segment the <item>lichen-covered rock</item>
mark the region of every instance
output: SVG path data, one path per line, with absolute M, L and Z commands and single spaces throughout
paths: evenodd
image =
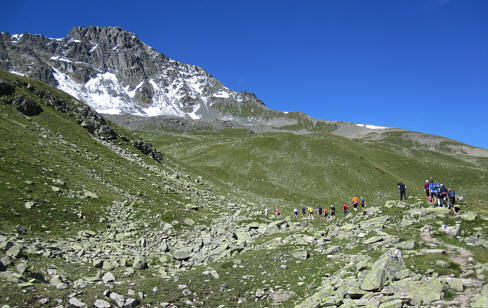
M 274 303 L 282 303 L 295 296 L 296 296 L 296 293 L 292 291 L 282 290 L 278 290 L 270 294 L 271 298 L 272 299 Z
M 383 254 L 372 266 L 372 268 L 367 274 L 364 278 L 361 284 L 361 288 L 366 291 L 374 291 L 381 290 L 386 283 L 390 281 L 399 273 L 406 268 L 405 264 L 402 257 L 401 251 L 397 249 L 390 249 Z
M 439 231 L 448 235 L 452 237 L 454 237 L 460 234 L 460 224 L 456 224 L 455 226 L 448 226 L 444 224 L 440 227 L 439 226 Z
M 428 305 L 433 302 L 441 299 L 445 288 L 441 281 L 437 278 L 433 278 L 429 280 L 418 281 L 408 280 L 402 280 L 394 282 L 388 287 L 388 291 L 393 293 L 397 296 L 407 297 L 411 299 L 411 304 L 416 305 Z
M 460 217 L 465 220 L 469 221 L 473 221 L 477 218 L 477 214 L 472 212 L 466 212 L 462 214 L 461 213 Z
M 133 266 L 134 269 L 136 269 L 140 270 L 145 269 L 148 267 L 147 263 L 144 257 L 140 256 L 136 256 L 134 259 Z
M 485 284 L 482 288 L 480 294 L 474 297 L 470 303 L 470 307 L 475 308 L 482 308 L 488 307 L 488 284 Z
M 360 224 L 361 228 L 366 229 L 370 229 L 374 228 L 383 227 L 386 222 L 390 219 L 390 216 L 384 215 L 386 216 L 382 216 L 370 219 L 360 222 Z
M 299 249 L 301 250 L 296 250 L 292 252 L 292 256 L 295 258 L 301 259 L 305 259 L 304 260 L 308 258 L 308 252 L 304 249 Z

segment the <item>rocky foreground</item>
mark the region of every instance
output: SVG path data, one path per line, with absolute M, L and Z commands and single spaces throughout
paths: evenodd
M 289 252 L 281 261 L 281 271 L 291 270 L 293 263 L 305 262 L 313 256 L 321 259 L 324 267 L 341 264 L 340 270 L 323 275 L 321 286 L 312 286 L 306 297 L 299 300 L 293 288 L 275 287 L 254 289 L 240 302 L 255 305 L 284 304 L 288 306 L 295 302 L 297 307 L 402 307 L 437 306 L 488 307 L 488 288 L 485 275 L 488 265 L 476 263 L 469 250 L 445 243 L 432 237 L 433 231 L 457 237 L 471 244 L 488 248 L 488 241 L 481 235 L 461 237 L 461 225 L 476 218 L 475 213 L 465 213 L 453 227 L 442 225 L 438 228 L 431 224 L 425 224 L 420 231 L 420 239 L 401 240 L 397 237 L 382 231 L 392 225 L 393 217 L 384 214 L 382 208 L 376 207 L 369 208 L 367 214 L 326 221 L 318 225 L 310 224 L 308 219 L 274 218 L 259 222 L 241 223 L 256 215 L 252 207 L 231 204 L 221 207 L 230 210 L 228 215 L 209 226 L 198 225 L 189 220 L 183 223 L 192 227 L 176 235 L 175 226 L 181 222 L 176 221 L 149 228 L 150 223 L 159 221 L 157 216 L 141 221 L 132 219 L 133 208 L 130 202 L 110 204 L 107 208 L 108 230 L 99 232 L 85 230 L 78 232 L 78 237 L 47 241 L 37 238 L 24 238 L 25 231 L 20 225 L 14 233 L 0 235 L 1 259 L 0 277 L 5 284 L 27 297 L 36 298 L 36 304 L 54 306 L 88 307 L 178 306 L 165 302 L 145 302 L 146 294 L 138 289 L 139 279 L 150 276 L 163 280 L 178 281 L 179 274 L 197 266 L 212 279 L 219 279 L 219 274 L 212 265 L 221 261 L 239 257 L 244 251 L 271 250 L 281 246 L 289 247 Z M 443 217 L 449 210 L 423 206 L 421 201 L 415 204 L 388 201 L 383 209 L 401 209 L 403 216 L 401 225 L 405 228 L 415 223 Z M 446 256 L 460 267 L 459 277 L 441 275 L 432 269 L 419 273 L 405 265 L 406 259 L 429 254 Z M 184 283 L 177 285 L 189 306 L 205 306 L 205 301 L 194 294 Z M 91 301 L 80 299 L 87 289 L 97 290 Z M 117 285 L 128 286 L 127 293 L 123 294 L 111 291 Z M 449 266 L 446 261 L 437 260 L 433 263 L 441 268 Z M 269 235 L 281 235 L 263 242 L 257 240 Z M 188 203 L 188 211 L 197 211 L 199 207 Z M 91 276 L 74 273 L 81 268 Z M 367 251 L 374 251 L 378 258 L 372 258 Z M 355 255 L 350 251 L 366 248 Z M 35 295 L 40 290 L 46 297 Z M 147 226 L 140 229 L 140 224 Z

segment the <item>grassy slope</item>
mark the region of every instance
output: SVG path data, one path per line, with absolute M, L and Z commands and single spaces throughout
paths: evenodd
M 234 130 L 225 130 L 220 132 L 187 134 L 171 133 L 140 133 L 163 151 L 178 159 L 217 182 L 222 181 L 232 183 L 243 190 L 251 191 L 264 196 L 281 199 L 286 203 L 324 204 L 350 202 L 353 195 L 363 195 L 370 204 L 382 204 L 385 199 L 397 199 L 396 182 L 403 181 L 409 188 L 409 193 L 418 196 L 423 195 L 423 186 L 426 178 L 432 178 L 454 188 L 472 202 L 488 199 L 488 185 L 485 180 L 488 174 L 488 159 L 478 158 L 465 158 L 424 150 L 418 150 L 401 147 L 391 142 L 360 142 L 328 134 L 296 135 L 289 133 L 268 133 L 250 136 L 246 131 Z
M 133 197 L 147 208 L 165 213 L 170 208 L 176 216 L 180 216 L 183 211 L 180 204 L 184 202 L 184 196 L 165 192 L 156 174 L 152 174 L 118 155 L 92 138 L 89 133 L 75 122 L 72 116 L 57 111 L 42 104 L 43 112 L 36 116 L 28 117 L 15 110 L 14 106 L 2 103 L 0 105 L 0 204 L 1 208 L 0 215 L 1 224 L 0 231 L 9 232 L 18 224 L 34 233 L 49 230 L 52 236 L 69 235 L 80 229 L 89 227 L 93 229 L 103 228 L 98 219 L 104 211 L 106 205 L 115 200 L 121 200 L 124 192 Z M 0 71 L 0 78 L 9 81 L 18 80 L 35 85 L 36 88 L 52 92 L 54 97 L 67 101 L 71 99 L 68 95 L 30 79 L 14 76 Z M 24 87 L 17 87 L 17 95 L 21 94 L 41 103 L 40 98 L 33 94 Z M 130 152 L 137 152 L 130 143 L 118 141 L 119 146 Z M 116 127 L 117 133 L 127 135 L 133 140 L 138 138 L 121 127 Z M 96 199 L 81 198 L 85 190 L 98 194 Z M 28 200 L 38 203 L 31 209 L 26 209 L 25 204 Z M 139 156 L 149 163 L 153 163 L 151 159 L 143 155 L 139 151 Z M 52 191 L 55 186 L 62 189 L 58 192 Z M 64 184 L 56 184 L 55 180 L 61 180 Z M 174 218 L 167 216 L 167 222 Z M 158 165 L 164 170 L 166 165 Z M 80 219 L 78 213 L 86 218 Z

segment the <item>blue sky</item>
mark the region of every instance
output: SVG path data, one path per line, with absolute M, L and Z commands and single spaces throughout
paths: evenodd
M 316 118 L 391 126 L 443 136 L 488 149 L 488 0 L 362 0 L 310 1 L 303 0 L 193 1 L 20 1 L 3 2 L 0 14 L 0 30 L 12 33 L 38 33 L 51 37 L 63 37 L 76 25 L 119 26 L 138 35 L 142 41 L 173 59 L 201 66 L 231 89 L 252 91 L 270 108 L 287 111 L 302 111 Z

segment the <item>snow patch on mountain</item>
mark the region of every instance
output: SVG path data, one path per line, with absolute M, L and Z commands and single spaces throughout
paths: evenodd
M 374 125 L 364 124 L 355 123 L 356 126 L 363 127 L 365 128 L 377 130 L 382 129 L 388 129 L 388 127 Z

